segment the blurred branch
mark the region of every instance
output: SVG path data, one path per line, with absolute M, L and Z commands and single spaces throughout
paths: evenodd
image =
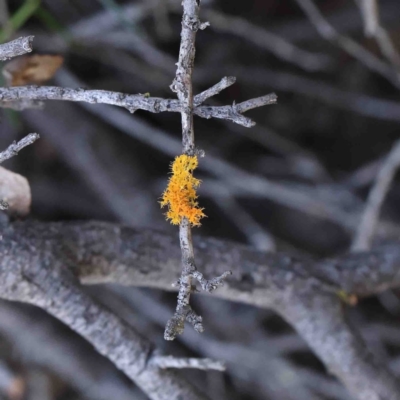
M 394 177 L 397 170 L 400 166 L 400 141 L 397 141 L 393 146 L 391 151 L 382 165 L 376 178 L 374 185 L 369 194 L 365 208 L 358 228 L 355 235 L 352 246 L 352 251 L 362 251 L 367 250 L 371 247 L 373 236 L 379 221 L 379 217 L 382 206 Z
M 261 176 L 250 173 L 220 158 L 207 154 L 207 162 L 200 163 L 199 168 L 208 172 L 229 186 L 232 193 L 244 196 L 249 195 L 259 198 L 266 198 L 277 203 L 313 216 L 331 221 L 343 227 L 347 230 L 352 231 L 358 226 L 359 220 L 358 216 L 343 210 L 331 202 L 322 201 L 314 195 L 309 195 L 306 190 L 301 191 L 294 189 L 289 185 L 271 181 Z M 93 107 L 86 103 L 82 103 L 83 107 L 91 113 L 118 129 L 165 154 L 174 157 L 180 150 L 180 142 L 171 135 L 139 118 L 132 118 L 121 110 L 115 108 L 103 106 Z M 58 75 L 59 83 L 70 86 L 82 83 L 71 74 L 62 70 Z M 390 228 L 387 223 L 381 230 L 385 232 Z M 398 229 L 392 226 L 389 230 L 397 233 Z
M 187 368 L 205 370 L 212 370 L 223 371 L 225 370 L 225 366 L 222 362 L 206 358 L 201 359 L 199 358 L 177 358 L 170 356 L 154 356 L 152 360 L 152 364 L 157 367 L 163 369 L 173 368 L 176 369 L 185 369 Z
M 25 229 L 23 235 L 14 242 L 16 238 L 13 233 L 14 227 L 4 228 L 3 237 L 0 246 L 5 246 L 1 256 L 2 262 L 0 268 L 0 297 L 7 300 L 20 301 L 39 306 L 60 320 L 91 343 L 99 353 L 107 357 L 130 378 L 153 400 L 171 400 L 171 393 L 175 396 L 190 400 L 205 400 L 205 397 L 194 388 L 172 372 L 155 368 L 151 363 L 154 349 L 149 342 L 112 313 L 98 304 L 81 290 L 71 270 L 66 269 L 66 260 L 59 259 L 66 243 L 59 243 L 58 250 L 54 248 L 49 252 L 49 246 L 41 247 L 40 243 L 44 238 L 44 243 L 58 236 L 52 229 L 39 232 L 38 226 Z M 52 254 L 55 249 L 56 253 Z
M 382 53 L 387 60 L 392 63 L 393 66 L 398 69 L 400 68 L 400 56 L 393 43 L 388 32 L 380 25 L 379 8 L 377 0 L 356 0 L 357 3 L 360 9 L 364 24 L 364 32 L 367 37 L 373 37 L 375 38 Z
M 296 0 L 297 3 L 306 15 L 322 37 L 341 48 L 369 69 L 378 73 L 392 83 L 395 87 L 400 88 L 399 74 L 391 68 L 391 66 L 383 62 L 376 56 L 348 37 L 340 35 L 322 14 L 312 0 Z
M 120 400 L 131 400 L 135 398 L 133 389 L 115 369 L 112 363 L 105 359 L 94 350 L 86 345 L 86 342 L 77 335 L 72 335 L 65 331 L 63 325 L 51 318 L 48 314 L 36 311 L 13 302 L 0 301 L 0 333 L 13 343 L 14 351 L 25 363 L 47 368 L 68 382 L 76 389 L 83 393 L 91 399 L 107 400 L 114 396 Z
M 0 61 L 4 61 L 11 58 L 28 53 L 32 51 L 32 46 L 33 36 L 29 36 L 25 37 L 21 37 L 17 39 L 4 44 L 0 44 Z
M 252 24 L 242 18 L 230 16 L 209 9 L 204 12 L 205 17 L 209 20 L 212 28 L 218 32 L 228 33 L 243 38 L 261 48 L 270 52 L 282 60 L 295 65 L 309 72 L 313 72 L 327 69 L 332 63 L 330 56 L 322 54 L 313 54 L 307 51 L 301 49 L 281 37 L 262 28 Z

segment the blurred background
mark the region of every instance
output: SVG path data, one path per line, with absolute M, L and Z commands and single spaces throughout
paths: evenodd
M 195 118 L 196 145 L 206 153 L 196 174 L 202 181 L 199 201 L 208 216 L 193 234 L 217 237 L 244 243 L 263 251 L 285 251 L 317 258 L 333 256 L 349 251 L 365 202 L 384 159 L 400 136 L 400 3 L 396 0 L 367 1 L 337 0 L 314 1 L 304 0 L 202 0 L 201 17 L 212 25 L 198 34 L 194 78 L 195 93 L 205 90 L 225 76 L 237 76 L 237 82 L 207 103 L 213 105 L 225 105 L 276 92 L 279 104 L 247 112 L 257 125 L 250 129 L 225 121 Z M 138 110 L 133 116 L 121 108 L 80 103 L 47 102 L 43 108 L 20 111 L 0 109 L 0 149 L 31 132 L 38 132 L 42 138 L 4 166 L 27 177 L 32 189 L 31 219 L 53 221 L 94 219 L 155 228 L 177 234 L 177 229 L 166 222 L 158 202 L 167 182 L 170 162 L 181 152 L 180 114 L 171 113 L 151 114 Z M 227 372 L 181 371 L 213 399 L 349 399 L 345 389 L 331 376 L 292 329 L 272 312 L 208 297 L 195 296 L 192 303 L 204 317 L 206 332 L 200 336 L 189 328 L 173 343 L 163 342 L 163 328 L 175 306 L 176 296 L 158 291 L 108 286 L 84 288 L 170 354 L 212 357 L 227 361 Z M 180 39 L 181 6 L 179 1 L 155 0 L 131 1 L 103 0 L 0 0 L 1 43 L 23 35 L 34 35 L 34 54 L 63 56 L 63 65 L 48 84 L 66 87 L 100 89 L 169 98 L 174 96 L 169 87 L 174 77 Z M 2 301 L 0 307 L 0 398 L 13 400 L 78 399 L 145 399 L 139 390 L 82 339 L 39 309 Z M 348 310 L 349 318 L 359 327 L 372 350 L 400 376 L 400 295 L 392 290 Z M 400 184 L 395 180 L 384 203 L 377 241 L 399 236 L 400 229 Z M 376 7 L 368 14 L 367 4 Z M 10 84 L 4 76 L 1 85 Z

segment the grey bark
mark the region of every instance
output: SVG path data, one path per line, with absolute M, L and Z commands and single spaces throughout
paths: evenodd
M 83 336 L 149 393 L 153 393 L 152 398 L 171 398 L 173 391 L 189 393 L 189 387 L 170 372 L 149 369 L 145 354 L 152 355 L 151 347 L 116 317 L 99 307 L 78 288 L 71 271 L 84 283 L 99 283 L 114 282 L 125 285 L 146 286 L 170 290 L 170 283 L 180 275 L 180 262 L 181 254 L 174 237 L 154 230 L 139 230 L 107 223 L 88 222 L 84 223 L 16 223 L 3 230 L 3 239 L 0 243 L 0 296 L 7 299 L 28 302 L 40 306 L 60 319 Z M 400 399 L 400 388 L 398 382 L 372 355 L 354 328 L 350 326 L 344 312 L 344 306 L 337 294 L 342 291 L 364 297 L 400 285 L 400 246 L 396 242 L 382 245 L 369 252 L 345 255 L 341 257 L 314 262 L 306 258 L 298 258 L 285 254 L 274 254 L 259 252 L 247 247 L 224 241 L 198 237 L 195 242 L 198 264 L 203 272 L 214 277 L 229 268 L 234 272 L 223 288 L 216 292 L 217 296 L 275 310 L 294 326 L 325 364 L 328 370 L 337 376 L 357 399 Z M 186 394 L 185 399 L 200 398 L 198 394 Z
M 8 42 L 9 43 L 0 44 L 0 61 L 4 61 L 11 58 L 28 53 L 32 51 L 32 46 L 33 36 L 28 36 L 26 37 L 21 37 L 12 41 Z
M 34 225 L 24 225 L 22 237 L 17 237 L 22 233 L 17 225 L 4 227 L 3 233 L 0 273 L 0 297 L 8 300 L 21 301 L 41 307 L 67 325 L 90 342 L 99 353 L 107 357 L 142 389 L 152 399 L 159 400 L 182 399 L 195 400 L 206 399 L 197 390 L 173 372 L 156 368 L 151 363 L 154 349 L 150 343 L 115 315 L 99 305 L 81 290 L 75 277 L 72 273 L 73 263 L 60 255 L 75 239 L 71 237 L 72 242 L 59 242 L 54 248 L 51 243 L 51 239 L 61 238 L 56 226 Z

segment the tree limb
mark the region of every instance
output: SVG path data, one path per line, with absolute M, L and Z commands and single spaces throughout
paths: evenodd
M 0 270 L 0 297 L 8 300 L 25 302 L 41 307 L 64 323 L 91 343 L 99 353 L 107 357 L 142 389 L 153 400 L 168 400 L 181 398 L 191 400 L 204 400 L 207 399 L 193 387 L 171 371 L 155 368 L 151 362 L 154 350 L 151 344 L 119 318 L 98 304 L 81 290 L 69 267 L 74 267 L 68 260 L 59 257 L 65 244 L 59 244 L 52 248 L 43 245 L 48 239 L 60 237 L 50 226 L 25 226 L 24 234 L 15 241 L 18 229 L 11 226 L 3 228 L 2 252 Z
M 30 133 L 25 137 L 18 142 L 14 142 L 5 150 L 1 152 L 0 153 L 0 163 L 2 163 L 7 160 L 13 157 L 14 156 L 18 155 L 18 152 L 29 145 L 34 143 L 40 136 L 36 133 Z
M 152 394 L 156 389 L 148 381 L 167 382 L 175 388 L 176 382 L 172 376 L 148 369 L 143 353 L 152 354 L 147 343 L 112 314 L 102 309 L 79 290 L 69 273 L 67 266 L 85 283 L 105 283 L 114 282 L 125 285 L 145 286 L 171 290 L 170 282 L 179 278 L 181 254 L 173 236 L 149 229 L 138 230 L 114 224 L 96 222 L 76 223 L 36 223 L 20 222 L 3 230 L 3 239 L 0 243 L 0 297 L 35 304 L 50 312 L 88 340 L 146 391 Z M 400 247 L 398 243 L 382 245 L 370 252 L 345 255 L 341 257 L 314 262 L 306 258 L 297 258 L 284 254 L 259 252 L 248 247 L 220 240 L 198 237 L 196 241 L 197 262 L 206 275 L 217 276 L 229 268 L 234 272 L 222 290 L 216 291 L 218 297 L 274 309 L 293 325 L 332 372 L 341 379 L 356 399 L 365 399 L 366 389 L 371 399 L 400 399 L 400 389 L 395 379 L 373 357 L 362 340 L 346 319 L 338 293 L 342 291 L 360 296 L 370 295 L 400 285 Z

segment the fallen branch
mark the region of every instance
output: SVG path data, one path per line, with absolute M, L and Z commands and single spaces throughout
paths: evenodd
M 14 223 L 3 232 L 3 239 L 0 243 L 0 297 L 36 304 L 54 315 L 82 335 L 144 389 L 148 393 L 154 390 L 147 379 L 161 383 L 165 378 L 170 386 L 176 383 L 171 376 L 165 376 L 155 370 L 148 370 L 141 351 L 148 348 L 142 340 L 116 317 L 95 304 L 74 285 L 67 266 L 85 283 L 106 283 L 113 282 L 125 285 L 145 286 L 171 290 L 170 283 L 180 275 L 180 251 L 175 245 L 175 237 L 148 229 L 137 230 L 113 224 L 95 222 L 79 223 Z M 295 258 L 286 254 L 260 252 L 245 246 L 216 239 L 196 238 L 197 263 L 207 275 L 215 276 L 230 268 L 234 272 L 224 287 L 216 293 L 219 297 L 273 309 L 294 326 L 325 364 L 347 387 L 356 399 L 364 400 L 367 392 L 371 399 L 400 399 L 400 389 L 396 380 L 371 354 L 357 332 L 348 325 L 338 293 L 342 292 L 362 296 L 378 293 L 389 288 L 400 287 L 400 247 L 398 242 L 381 246 L 367 253 L 357 253 L 315 262 L 305 258 Z M 142 371 L 138 379 L 136 371 Z
M 47 245 L 41 246 L 49 239 L 57 237 L 56 231 L 43 225 L 44 232 L 38 226 L 30 225 L 16 243 L 13 238 L 16 232 L 12 225 L 3 229 L 3 239 L 0 243 L 1 250 L 0 281 L 0 297 L 7 300 L 20 301 L 39 306 L 60 320 L 91 343 L 99 353 L 107 357 L 142 389 L 153 400 L 171 400 L 171 394 L 186 400 L 206 400 L 205 396 L 173 372 L 155 367 L 152 363 L 154 352 L 153 345 L 115 315 L 98 304 L 80 289 L 73 272 L 73 265 L 63 260 L 61 254 L 66 248 L 64 243 L 51 250 Z M 69 265 L 71 269 L 65 268 Z

